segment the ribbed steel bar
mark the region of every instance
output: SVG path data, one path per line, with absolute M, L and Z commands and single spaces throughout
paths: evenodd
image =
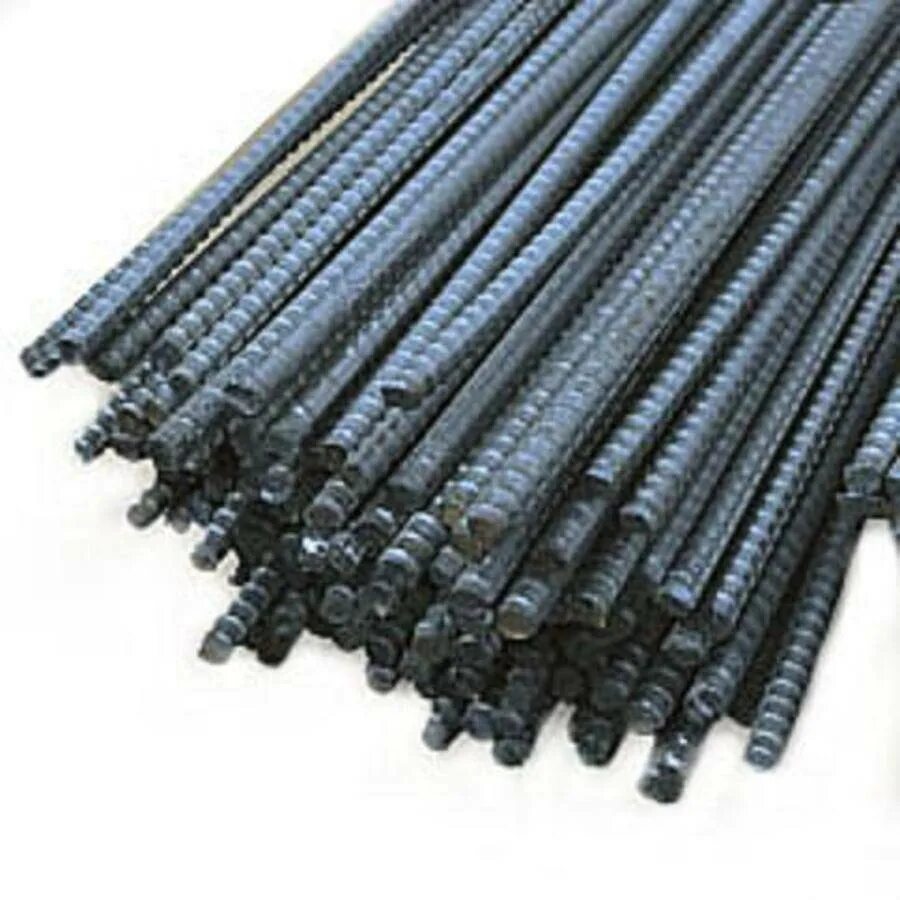
M 900 88 L 900 64 L 891 66 L 864 96 L 848 121 L 841 123 L 837 136 L 760 239 L 757 245 L 731 281 L 711 299 L 691 333 L 680 342 L 676 353 L 661 371 L 635 408 L 607 441 L 602 452 L 592 462 L 589 472 L 593 489 L 614 494 L 616 486 L 632 478 L 649 450 L 692 390 L 696 388 L 698 378 L 763 296 L 773 277 L 779 273 L 829 196 L 842 181 L 861 148 L 895 104 Z M 846 101 L 855 102 L 858 98 L 854 93 Z
M 378 117 L 343 156 L 321 174 L 309 191 L 302 192 L 158 340 L 152 357 L 159 365 L 172 370 L 162 382 L 162 391 L 151 391 L 152 406 L 144 412 L 157 425 L 247 341 L 268 316 L 274 313 L 358 228 L 365 219 L 416 167 L 503 73 L 556 16 L 562 7 L 562 0 L 550 0 L 517 12 L 518 0 L 493 0 L 481 14 L 461 18 L 455 37 L 406 91 L 403 103 L 394 103 L 388 114 Z M 429 181 L 420 175 L 404 188 L 403 196 L 411 206 L 429 189 Z
M 464 44 L 441 55 L 439 62 L 451 78 L 439 78 L 429 71 L 408 91 L 408 97 L 415 100 L 418 113 L 405 127 L 391 134 L 391 115 L 377 119 L 373 134 L 366 134 L 358 144 L 358 159 L 354 159 L 357 178 L 350 185 L 344 173 L 329 173 L 330 180 L 317 185 L 323 190 L 333 183 L 339 196 L 333 205 L 291 240 L 291 252 L 275 265 L 292 271 L 294 253 L 302 259 L 305 247 L 316 248 L 306 266 L 295 272 L 280 291 L 266 292 L 266 284 L 237 296 L 227 305 L 216 304 L 202 322 L 206 329 L 193 332 L 197 342 L 184 354 L 170 377 L 181 390 L 194 389 L 238 348 L 244 345 L 315 268 L 386 195 L 416 168 L 489 89 L 514 64 L 520 54 L 552 23 L 565 5 L 561 0 L 547 0 L 523 6 L 516 12 L 517 0 L 497 0 L 463 32 Z M 378 132 L 386 133 L 390 140 L 377 140 Z M 320 234 L 327 239 L 319 246 Z M 392 113 L 403 107 L 394 106 Z
M 845 468 L 844 479 L 847 486 L 852 492 L 870 496 L 878 494 L 884 489 L 887 474 L 900 449 L 900 377 L 899 375 L 877 413 L 851 463 Z
M 871 368 L 873 356 L 886 330 L 891 335 L 900 298 L 895 294 L 900 256 L 895 246 L 881 272 L 877 289 L 869 295 L 854 317 L 844 339 L 816 387 L 803 416 L 792 430 L 734 537 L 710 587 L 702 608 L 690 618 L 685 631 L 701 643 L 726 637 L 733 629 L 796 507 L 807 493 L 807 486 L 829 445 L 829 439 L 852 402 L 858 386 Z
M 839 196 L 851 202 L 838 204 L 836 212 L 823 215 L 823 223 L 829 219 L 837 224 L 826 239 L 828 257 L 817 273 L 813 268 L 801 276 L 806 302 L 789 304 L 779 300 L 780 309 L 789 310 L 794 322 L 802 321 L 802 309 L 809 309 L 817 314 L 798 347 L 786 347 L 790 352 L 788 368 L 779 375 L 775 394 L 745 440 L 740 452 L 718 488 L 719 500 L 707 510 L 675 564 L 662 590 L 662 595 L 671 610 L 683 614 L 697 606 L 704 590 L 789 428 L 794 421 L 852 310 L 842 293 L 832 292 L 828 300 L 817 303 L 816 284 L 826 287 L 856 235 L 854 221 L 861 224 L 867 211 L 861 200 L 876 195 L 882 183 L 859 177 L 847 179 L 855 185 Z M 883 172 L 880 154 L 890 147 L 896 147 L 898 131 L 885 130 L 881 135 L 885 142 L 873 153 L 870 171 Z M 782 321 L 776 320 L 776 331 L 784 342 L 790 332 Z M 759 379 L 760 369 L 755 365 L 753 378 Z M 768 353 L 770 359 L 779 354 Z M 797 260 L 803 259 L 799 250 Z
M 203 571 L 229 561 L 234 593 L 201 642 L 200 657 L 221 664 L 241 649 L 269 667 L 282 664 L 306 632 L 363 657 L 368 687 L 384 694 L 406 681 L 431 704 L 423 742 L 441 751 L 465 736 L 487 744 L 500 766 L 521 766 L 532 755 L 543 727 L 558 709 L 580 762 L 596 768 L 612 762 L 628 731 L 655 738 L 639 791 L 658 802 L 678 801 L 717 722 L 726 716 L 751 730 L 744 757 L 757 769 L 781 759 L 802 708 L 865 518 L 900 520 L 900 381 L 900 19 L 896 0 L 838 4 L 796 0 L 407 0 L 273 120 L 187 204 L 25 351 L 22 361 L 36 375 L 73 360 L 119 386 L 75 446 L 85 460 L 107 450 L 155 469 L 126 517 L 138 529 L 163 521 L 177 531 L 202 530 L 191 559 Z
M 432 296 L 437 287 L 459 264 L 471 245 L 519 187 L 584 102 L 590 84 L 576 91 L 520 154 L 503 171 L 452 232 L 425 261 L 411 271 L 386 300 L 379 315 L 360 330 L 321 378 L 301 393 L 287 414 L 274 425 L 266 438 L 273 457 L 266 481 L 267 486 L 283 483 L 293 464 L 335 404 L 366 368 L 371 368 Z M 274 498 L 285 495 L 276 489 L 269 494 Z
M 615 287 L 616 299 L 596 317 L 575 323 L 570 339 L 573 345 L 596 339 L 597 345 L 569 383 L 556 407 L 558 414 L 543 416 L 542 423 L 508 460 L 483 497 L 470 510 L 463 524 L 483 554 L 513 524 L 540 515 L 563 474 L 585 445 L 590 443 L 609 411 L 613 399 L 691 299 L 693 290 L 787 159 L 868 50 L 884 10 L 841 8 L 802 54 L 790 77 L 777 87 L 699 183 L 643 261 Z M 835 64 L 826 78 L 817 60 L 826 56 Z
M 453 284 L 477 261 L 476 270 L 486 265 L 500 264 L 488 262 L 499 250 L 495 244 L 517 232 L 513 225 L 520 230 L 528 226 L 518 213 L 523 195 L 529 192 L 525 187 L 453 277 Z M 365 409 L 374 411 L 367 429 L 371 433 L 375 419 L 384 410 L 380 403 L 379 386 L 385 366 L 389 366 L 396 357 L 410 352 L 405 346 L 440 300 L 429 302 L 428 310 L 405 335 L 386 362 L 372 374 L 363 397 L 355 399 L 335 427 L 339 431 L 346 418 L 358 419 Z M 290 436 L 286 449 L 289 454 L 299 452 L 300 443 L 310 435 L 316 416 L 310 414 L 310 410 L 298 407 L 280 426 L 285 437 Z M 544 136 L 555 137 L 560 129 L 549 130 L 545 128 L 538 140 L 533 140 L 524 154 L 518 157 L 513 165 L 513 171 L 527 172 L 547 146 Z M 566 110 L 578 108 L 582 104 L 586 90 L 603 77 L 606 68 L 598 67 L 597 71 L 564 106 L 562 112 L 556 114 L 554 121 L 564 123 L 571 119 Z M 548 166 L 544 163 L 530 181 L 533 185 L 536 179 L 550 191 L 550 197 L 572 181 L 574 176 L 570 171 L 565 178 L 550 179 Z M 324 378 L 312 389 L 317 393 L 325 392 L 334 397 L 333 387 L 337 382 L 332 378 Z M 396 316 L 398 303 L 390 298 L 384 305 L 385 315 L 392 318 Z M 540 215 L 531 196 L 528 206 L 531 216 Z M 582 128 L 583 116 L 569 130 L 569 135 Z M 568 153 L 571 140 L 565 138 L 560 145 Z M 512 183 L 508 172 L 503 175 L 500 183 Z M 558 149 L 549 158 L 548 163 L 557 160 L 560 154 Z M 282 442 L 280 435 L 276 435 L 275 440 Z M 515 222 L 510 221 L 513 212 Z M 334 450 L 328 457 L 333 458 Z
M 343 310 L 350 314 L 350 307 L 337 300 L 350 292 L 353 306 L 368 305 L 412 262 L 425 239 L 432 236 L 436 225 L 448 229 L 465 205 L 479 193 L 470 182 L 465 191 L 451 190 L 446 175 L 452 165 L 460 180 L 466 173 L 460 167 L 464 158 L 473 178 L 499 174 L 496 160 L 520 149 L 543 124 L 546 115 L 560 104 L 599 56 L 595 39 L 605 40 L 604 22 L 595 22 L 598 5 L 584 2 L 563 20 L 447 143 L 288 306 L 274 322 L 206 388 L 197 392 L 155 436 L 156 452 L 177 459 L 223 414 L 222 388 L 260 352 L 267 355 L 272 343 L 298 314 L 304 316 L 320 301 L 324 317 L 309 316 L 303 329 L 292 333 L 296 341 L 312 327 L 317 343 L 326 337 L 325 325 Z M 429 202 L 416 215 L 427 218 L 429 226 L 409 220 L 410 206 L 419 200 L 423 191 L 442 179 L 446 211 Z M 579 34 L 581 54 L 567 53 Z M 551 69 L 556 73 L 552 86 L 545 81 Z M 394 233 L 407 235 L 405 239 L 392 242 Z M 504 123 L 515 119 L 518 127 L 510 129 Z M 591 21 L 598 32 L 583 29 Z M 391 254 L 384 254 L 385 246 L 391 247 Z
M 428 501 L 494 415 L 568 320 L 616 250 L 615 234 L 630 220 L 632 231 L 638 230 L 640 219 L 632 210 L 645 212 L 656 207 L 666 188 L 671 191 L 675 178 L 695 150 L 708 142 L 720 115 L 758 74 L 758 68 L 795 16 L 785 12 L 721 84 L 720 90 L 707 97 L 685 134 L 664 153 L 659 153 L 642 178 L 643 189 L 633 197 L 627 194 L 585 233 L 567 261 L 552 276 L 454 398 L 415 449 L 407 456 L 388 484 L 398 504 L 411 508 Z M 448 375 L 436 390 L 443 391 L 459 377 Z M 721 67 L 710 66 L 710 74 L 721 79 Z M 652 194 L 654 180 L 664 187 Z M 689 69 L 683 79 L 685 89 L 690 82 Z
M 495 423 L 482 440 L 480 448 L 461 469 L 459 478 L 443 491 L 445 515 L 452 525 L 463 519 L 466 505 L 474 502 L 529 430 L 531 424 L 539 419 L 543 409 L 560 391 L 573 364 L 563 344 L 562 350 L 558 345 L 546 359 L 543 369 L 532 375 L 522 390 L 525 400 L 520 409 L 513 406 Z M 648 252 L 657 232 L 662 230 L 684 199 L 691 186 L 690 179 L 682 174 L 683 184 L 657 216 L 657 223 L 646 230 L 647 240 L 635 246 L 619 268 L 624 271 L 640 262 L 641 254 Z M 734 123 L 717 136 L 706 157 L 707 162 L 715 159 L 743 122 L 740 114 Z M 580 358 L 589 355 L 594 345 L 589 335 L 580 341 Z M 602 294 L 593 301 L 592 308 L 601 316 L 604 310 L 604 298 Z M 793 60 L 794 45 L 786 50 L 787 59 Z M 750 109 L 755 108 L 756 97 L 752 94 L 748 101 Z M 577 336 L 584 332 L 584 326 L 573 329 Z M 702 160 L 693 167 L 701 171 L 705 164 Z M 764 86 L 771 87 L 774 83 L 763 80 Z M 782 60 L 774 68 L 780 70 Z
M 73 358 L 87 352 L 107 338 L 131 308 L 148 296 L 184 257 L 298 144 L 338 111 L 456 0 L 401 0 L 324 70 L 230 161 L 181 208 L 162 223 L 142 243 L 79 300 L 73 309 L 53 325 L 23 355 L 23 363 L 36 374 L 47 373 L 65 357 Z
M 794 247 L 869 136 L 869 131 L 884 115 L 894 98 L 890 91 L 874 91 L 854 121 L 859 130 L 848 127 L 814 166 L 807 179 L 803 180 L 730 281 L 707 302 L 695 326 L 679 344 L 676 354 L 666 363 L 634 410 L 603 446 L 586 471 L 587 487 L 562 505 L 531 553 L 522 582 L 513 588 L 508 613 L 524 627 L 525 617 L 530 620 L 526 634 L 540 627 L 597 536 L 612 509 L 617 491 L 620 495 L 643 460 L 641 446 L 648 447 L 677 410 L 705 367 L 715 358 L 729 334 L 735 330 L 776 273 L 783 268 Z M 606 582 L 607 606 L 622 592 L 649 541 L 633 536 L 617 540 L 618 553 L 609 558 Z M 765 303 L 777 335 L 785 333 L 777 322 L 784 304 L 778 293 Z M 892 134 L 883 135 L 882 146 L 871 154 L 877 169 L 881 170 L 879 151 L 892 145 Z M 842 219 L 846 210 L 841 206 L 830 218 L 839 221 L 848 239 L 853 233 Z M 833 238 L 820 224 L 818 244 L 825 247 Z
M 759 385 L 759 367 L 764 364 L 772 379 L 777 371 L 776 358 L 786 359 L 791 346 L 786 335 L 796 336 L 805 319 L 798 315 L 783 322 L 790 330 L 782 331 L 783 304 L 770 298 L 768 303 L 724 359 L 712 379 L 693 401 L 667 439 L 620 514 L 625 527 L 651 534 L 658 533 L 661 525 L 668 520 L 689 484 L 694 460 L 699 459 L 715 440 L 741 396 L 748 388 Z M 828 223 L 844 232 L 843 247 L 848 247 L 854 233 L 843 216 L 853 215 L 858 223 L 866 213 L 865 198 L 872 203 L 887 175 L 878 153 L 868 155 L 869 164 L 854 171 L 853 177 L 861 198 L 842 193 L 817 225 L 818 247 L 815 234 L 810 237 L 792 261 L 792 271 L 779 288 L 789 294 L 799 288 L 806 301 L 802 308 L 808 316 L 815 293 L 810 291 L 806 276 L 797 274 L 804 264 L 820 266 L 817 276 L 818 282 L 829 277 L 828 255 L 835 267 L 840 256 L 834 257 L 835 246 L 824 246 L 825 265 L 817 263 L 823 235 L 827 233 Z M 880 134 L 880 149 L 895 153 L 896 125 L 900 120 L 895 113 Z M 819 286 L 824 290 L 827 280 Z
M 166 220 L 95 289 L 83 297 L 76 320 L 68 323 L 58 342 L 64 357 L 73 358 L 88 352 L 110 336 L 125 314 L 145 297 L 211 229 L 301 141 L 342 108 L 350 99 L 404 50 L 433 21 L 452 5 L 454 0 L 401 0 L 322 72 L 258 134 L 210 182 L 201 187 L 183 207 Z
M 458 333 L 460 315 L 471 315 L 472 302 L 480 303 L 479 293 L 493 281 L 493 276 L 522 249 L 526 238 L 546 222 L 567 190 L 584 179 L 606 144 L 646 92 L 676 59 L 685 45 L 717 9 L 717 5 L 685 0 L 668 4 L 652 22 L 555 151 L 530 182 L 479 249 L 455 277 L 440 300 L 420 324 L 422 333 L 409 335 L 417 344 L 399 348 L 400 355 L 390 360 L 376 382 L 389 402 L 412 407 L 437 383 L 442 383 L 460 361 L 451 348 L 469 342 Z M 580 233 L 580 221 L 566 233 Z M 562 219 L 556 226 L 562 232 Z
M 514 345 L 526 358 L 536 356 L 578 307 L 592 282 L 618 253 L 638 223 L 638 217 L 654 207 L 650 200 L 661 196 L 681 172 L 691 152 L 703 142 L 718 107 L 714 101 L 684 141 L 654 167 L 653 172 L 636 195 L 625 194 L 579 241 L 572 256 L 557 270 L 513 328 L 489 363 L 490 367 L 483 377 L 469 382 L 444 413 L 434 435 L 439 433 L 454 418 L 464 417 L 467 432 L 475 437 L 478 422 L 485 420 L 515 383 L 516 370 L 510 372 L 508 356 L 503 355 Z M 385 476 L 471 367 L 470 362 L 444 381 L 423 406 L 414 411 L 393 409 L 343 464 L 343 472 L 322 498 L 322 508 L 331 507 L 335 491 L 343 495 L 371 490 L 376 480 Z M 376 392 L 367 392 L 347 413 L 325 442 L 330 454 L 334 448 L 344 451 L 361 434 L 357 422 L 365 421 L 364 432 L 370 429 L 371 416 L 381 415 L 380 400 Z M 444 442 L 438 469 L 413 488 L 424 500 L 436 489 L 441 470 L 446 473 L 466 449 L 465 436 L 457 431 L 452 445 Z M 421 478 L 423 473 L 421 452 L 415 461 L 408 458 L 403 468 Z M 393 477 L 388 483 L 394 500 L 403 504 L 411 501 L 401 499 L 402 489 L 395 491 Z M 472 402 L 481 411 L 470 419 Z M 563 233 L 561 228 L 550 227 L 551 235 Z M 539 322 L 542 331 L 534 330 Z
M 576 41 L 533 90 L 506 112 L 504 127 L 493 132 L 494 138 L 482 147 L 479 156 L 470 158 L 456 171 L 461 180 L 477 184 L 493 171 L 510 152 L 517 134 L 533 130 L 540 116 L 562 101 L 571 91 L 592 65 L 597 65 L 631 27 L 648 4 L 623 4 L 610 7 L 590 22 Z M 291 316 L 303 309 L 300 305 L 286 309 L 270 327 L 282 335 L 273 353 L 267 355 L 263 367 L 247 375 L 246 384 L 236 376 L 227 381 L 226 387 L 232 387 L 236 398 L 262 397 L 301 367 L 303 358 L 310 353 L 326 322 L 295 329 Z M 380 271 L 391 265 L 393 257 L 408 253 L 407 245 L 414 247 L 416 243 L 413 239 L 434 217 L 453 207 L 459 187 L 448 184 L 433 192 L 427 204 L 417 209 L 406 226 L 403 236 L 391 250 L 389 257 L 378 262 Z M 328 310 L 341 308 L 332 304 Z
M 271 188 L 229 228 L 178 272 L 134 314 L 134 318 L 100 353 L 85 360 L 91 371 L 107 380 L 118 380 L 146 353 L 158 353 L 150 348 L 163 332 L 224 270 L 286 211 L 302 192 L 311 189 L 320 177 L 386 114 L 408 120 L 416 108 L 407 99 L 409 90 L 449 46 L 465 21 L 454 10 L 445 15 L 420 38 L 396 70 L 389 72 L 383 83 L 344 121 L 340 123 L 318 144 L 314 146 Z M 467 16 L 479 15 L 486 3 L 467 4 Z
M 794 613 L 784 634 L 782 650 L 771 672 L 752 726 L 752 733 L 746 749 L 746 759 L 758 768 L 772 768 L 783 756 L 791 737 L 843 588 L 844 581 L 860 532 L 861 521 L 836 514 L 831 519 L 816 542 L 812 557 L 806 566 L 807 574 L 796 601 Z
M 510 258 L 526 244 L 531 233 L 540 226 L 581 177 L 601 151 L 613 128 L 646 87 L 640 77 L 660 68 L 660 61 L 649 54 L 661 44 L 671 49 L 673 20 L 684 28 L 684 10 L 677 6 L 668 17 L 652 23 L 606 85 L 600 90 L 567 135 L 448 284 L 373 377 L 371 383 L 343 415 L 326 441 L 331 453 L 340 452 L 345 456 L 357 451 L 366 437 L 387 414 L 389 397 L 395 397 L 410 380 L 407 374 L 424 364 L 429 356 L 439 352 L 442 335 L 504 268 Z M 408 431 L 421 419 L 428 421 L 466 377 L 479 357 L 472 354 L 430 390 L 421 415 L 408 414 Z M 598 240 L 604 231 L 595 228 Z
M 654 542 L 641 564 L 640 579 L 645 590 L 654 592 L 660 587 L 701 516 L 741 444 L 753 418 L 753 410 L 744 400 L 699 467 L 699 472 L 666 528 Z M 829 298 L 824 301 L 825 306 L 842 311 L 839 320 L 850 315 L 865 292 L 869 280 L 877 269 L 892 238 L 900 208 L 900 188 L 894 187 L 881 201 L 842 267 L 840 275 L 829 291 Z
M 716 649 L 709 662 L 700 670 L 689 691 L 688 701 L 700 710 L 724 716 L 752 661 L 786 588 L 825 518 L 839 480 L 841 469 L 890 379 L 897 358 L 900 321 L 895 315 L 872 364 L 867 371 L 848 409 L 828 443 L 828 448 L 817 466 L 809 489 L 792 514 L 791 519 L 744 609 L 733 635 Z M 876 295 L 883 291 L 897 291 L 896 257 L 900 245 L 895 245 L 891 260 L 880 271 L 870 290 Z

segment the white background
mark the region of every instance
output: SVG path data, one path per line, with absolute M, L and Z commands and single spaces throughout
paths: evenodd
M 778 772 L 760 776 L 743 765 L 739 730 L 725 725 L 712 737 L 681 806 L 662 809 L 640 798 L 634 788 L 649 745 L 632 740 L 609 772 L 582 768 L 567 744 L 560 719 L 547 728 L 532 762 L 521 772 L 496 768 L 482 746 L 462 745 L 438 758 L 418 743 L 427 706 L 403 690 L 383 698 L 365 688 L 360 663 L 308 638 L 285 667 L 273 673 L 240 656 L 226 669 L 207 668 L 195 658 L 197 642 L 230 595 L 222 579 L 194 573 L 186 560 L 190 540 L 160 528 L 141 536 L 124 524 L 123 509 L 150 476 L 144 470 L 106 459 L 87 470 L 73 456 L 70 439 L 103 399 L 103 390 L 76 371 L 64 371 L 45 384 L 28 382 L 17 363 L 18 350 L 165 214 L 383 5 L 377 0 L 210 2 L 206 0 L 0 0 L 0 251 L 3 310 L 0 321 L 3 434 L 0 456 L 3 567 L 0 781 L 0 897 L 235 897 L 256 890 L 288 895 L 481 896 L 500 890 L 535 895 L 713 896 L 900 897 L 900 618 L 898 560 L 885 527 L 870 526 L 854 563 L 850 589 L 790 755 Z

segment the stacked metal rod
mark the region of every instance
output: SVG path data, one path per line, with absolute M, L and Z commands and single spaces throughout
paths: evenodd
M 764 769 L 781 759 L 800 711 L 865 518 L 900 516 L 900 8 L 896 0 L 835 4 L 789 0 L 404 0 L 366 33 L 181 208 L 22 353 L 35 377 L 74 361 L 117 387 L 75 446 L 86 461 L 107 451 L 155 464 L 157 479 L 128 511 L 132 524 L 202 528 L 192 559 L 203 570 L 234 560 L 238 594 L 202 641 L 201 656 L 220 663 L 243 647 L 268 665 L 282 664 L 306 630 L 366 656 L 368 682 L 383 692 L 406 680 L 433 704 L 423 739 L 442 750 L 463 734 L 490 742 L 501 765 L 523 764 L 554 708 L 570 707 L 569 737 L 586 765 L 610 763 L 627 732 L 656 735 L 641 791 L 662 802 L 679 799 L 707 734 L 727 714 L 751 729 L 746 759 Z

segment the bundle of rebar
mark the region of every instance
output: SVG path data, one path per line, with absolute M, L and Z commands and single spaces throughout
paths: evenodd
M 489 742 L 502 765 L 525 763 L 549 714 L 568 706 L 570 738 L 584 764 L 607 765 L 628 732 L 656 737 L 640 791 L 661 802 L 678 799 L 712 725 L 729 716 L 751 729 L 745 757 L 765 769 L 784 755 L 866 518 L 900 518 L 900 10 L 897 0 L 836 3 L 778 0 L 403 0 L 359 38 L 198 191 L 23 352 L 23 363 L 35 377 L 76 362 L 116 389 L 75 444 L 85 461 L 107 452 L 155 464 L 156 480 L 127 512 L 132 525 L 201 529 L 192 562 L 207 571 L 232 562 L 237 595 L 202 640 L 201 657 L 222 664 L 240 647 L 268 665 L 282 664 L 305 632 L 365 653 L 367 681 L 380 692 L 407 681 L 432 704 L 423 740 L 437 751 L 464 735 Z

